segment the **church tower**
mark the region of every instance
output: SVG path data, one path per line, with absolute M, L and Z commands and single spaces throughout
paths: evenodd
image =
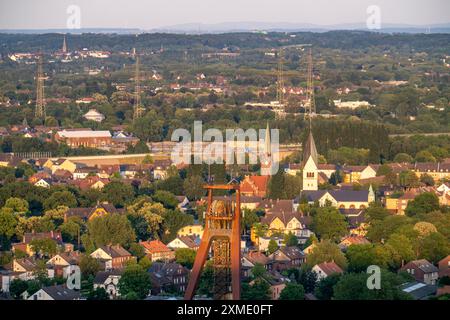
M 66 36 L 64 35 L 62 50 L 62 53 L 67 53 L 67 47 L 66 40 Z
M 261 175 L 271 175 L 272 163 L 272 157 L 271 142 L 269 124 L 267 121 L 266 131 L 265 129 L 264 149 L 264 153 L 261 158 Z
M 303 147 L 303 158 L 301 166 L 302 168 L 303 190 L 318 190 L 318 155 L 312 132 L 311 128 L 310 128 L 308 137 Z

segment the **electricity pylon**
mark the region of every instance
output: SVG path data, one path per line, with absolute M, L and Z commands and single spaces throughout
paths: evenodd
M 143 112 L 143 109 L 141 105 L 141 98 L 140 79 L 139 60 L 139 56 L 140 55 L 136 54 L 135 71 L 135 95 L 134 100 L 133 117 L 133 121 L 135 121 L 142 116 Z
M 284 105 L 284 70 L 283 65 L 284 63 L 283 50 L 282 47 L 279 51 L 278 56 L 278 60 L 277 81 L 277 101 L 278 101 L 280 105 Z
M 35 117 L 41 119 L 45 120 L 46 114 L 46 110 L 44 94 L 44 86 L 43 63 L 43 57 L 42 53 L 39 53 L 37 66 L 36 83 L 37 92 L 36 93 L 36 98 Z
M 311 122 L 312 115 L 313 116 L 316 112 L 315 102 L 314 95 L 314 88 L 313 69 L 313 65 L 312 50 L 310 47 L 308 55 L 307 80 L 307 98 L 308 116 Z

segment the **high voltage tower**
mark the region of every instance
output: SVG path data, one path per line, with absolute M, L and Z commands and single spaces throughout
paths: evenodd
M 314 87 L 313 70 L 313 66 L 312 49 L 310 48 L 309 50 L 307 62 L 308 63 L 307 70 L 307 102 L 306 106 L 308 110 L 308 116 L 311 121 L 312 116 L 316 113 L 316 110 L 314 96 Z M 305 116 L 306 114 L 306 109 L 305 111 Z
M 139 70 L 140 59 L 138 54 L 136 54 L 135 71 L 135 95 L 134 100 L 133 117 L 133 121 L 137 120 L 138 118 L 142 117 L 143 112 L 143 108 L 141 105 L 141 99 L 140 78 L 140 68 Z
M 284 105 L 284 69 L 283 65 L 284 63 L 283 50 L 282 47 L 279 51 L 278 56 L 278 60 L 277 81 L 277 101 L 278 101 L 280 105 Z
M 45 120 L 46 114 L 46 110 L 44 94 L 44 85 L 43 62 L 43 57 L 42 53 L 39 53 L 37 66 L 36 83 L 37 90 L 36 94 L 36 98 L 35 117 L 41 119 Z

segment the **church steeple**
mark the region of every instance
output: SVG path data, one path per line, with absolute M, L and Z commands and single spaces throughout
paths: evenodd
M 318 155 L 315 143 L 312 132 L 310 128 L 308 137 L 305 143 L 303 149 L 303 153 L 302 166 L 303 168 L 310 157 L 311 157 L 317 167 L 318 163 Z
M 62 50 L 63 53 L 67 53 L 67 49 L 66 40 L 65 34 L 64 36 Z
M 267 120 L 267 124 L 265 134 L 265 152 L 267 156 L 270 156 L 271 154 L 271 141 L 270 134 L 269 123 Z
M 303 146 L 303 157 L 301 166 L 302 170 L 303 184 L 302 189 L 311 191 L 318 190 L 318 173 L 319 175 L 318 166 L 318 155 L 312 131 L 310 126 L 308 137 Z

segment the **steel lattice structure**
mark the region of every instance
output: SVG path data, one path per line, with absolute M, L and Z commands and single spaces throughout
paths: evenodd
M 240 249 L 240 221 L 241 217 L 240 202 L 240 188 L 238 184 L 229 184 L 227 185 L 206 185 L 204 188 L 208 190 L 208 204 L 205 219 L 205 227 L 200 246 L 198 250 L 185 295 L 186 300 L 192 299 L 195 293 L 201 273 L 211 248 L 212 253 L 212 259 L 214 271 L 214 299 L 227 299 L 240 300 L 240 294 L 241 254 Z M 213 190 L 235 190 L 236 194 L 236 198 L 235 202 L 230 200 L 224 201 L 213 201 Z
M 36 94 L 36 98 L 35 117 L 41 119 L 45 120 L 46 114 L 46 110 L 44 94 L 44 86 L 43 63 L 43 55 L 39 54 L 37 66 L 36 82 L 37 90 Z

